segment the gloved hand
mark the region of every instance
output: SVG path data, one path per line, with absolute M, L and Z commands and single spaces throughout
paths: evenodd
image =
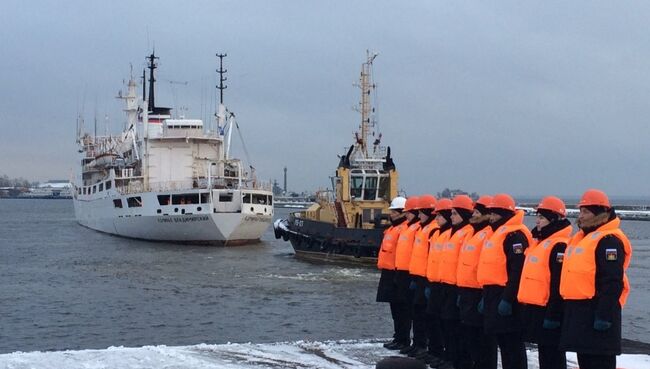
M 557 329 L 560 327 L 561 323 L 558 321 L 548 319 L 544 319 L 543 322 L 543 328 L 546 329 Z
M 498 306 L 498 314 L 501 316 L 508 316 L 512 315 L 512 304 L 502 299 L 499 303 Z
M 424 294 L 427 300 L 430 299 L 431 295 L 431 289 L 430 287 L 426 287 L 424 291 Z
M 482 298 L 479 302 L 477 306 L 477 309 L 480 314 L 483 314 L 484 310 L 484 299 Z
M 612 323 L 608 321 L 603 320 L 596 318 L 593 325 L 593 328 L 598 331 L 605 331 L 609 329 L 612 325 Z
M 461 299 L 460 295 L 458 295 L 456 301 L 456 307 L 458 307 L 459 309 L 460 305 Z
M 415 281 L 411 281 L 409 285 L 409 290 L 415 290 L 417 289 L 417 285 Z

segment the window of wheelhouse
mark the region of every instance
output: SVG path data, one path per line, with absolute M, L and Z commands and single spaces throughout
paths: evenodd
M 389 174 L 383 171 L 364 169 L 366 170 L 357 169 L 351 171 L 350 186 L 350 195 L 355 198 L 368 201 L 383 200 L 388 198 L 390 193 L 390 179 Z
M 379 182 L 378 195 L 379 199 L 390 200 L 390 177 L 387 173 L 379 177 Z
M 362 172 L 353 170 L 352 173 L 350 187 L 350 193 L 351 197 L 359 199 L 362 198 L 363 190 L 364 177 Z
M 364 194 L 363 199 L 366 200 L 375 200 L 377 196 L 377 186 L 378 178 L 375 176 L 367 176 L 365 179 Z
M 97 191 L 102 192 L 104 188 L 104 184 L 102 183 L 99 184 L 99 190 Z
M 106 181 L 105 184 L 106 191 L 107 190 L 111 189 L 112 186 L 112 182 L 111 181 Z
M 243 196 L 243 203 L 251 203 L 251 194 L 249 193 L 245 193 Z
M 113 201 L 115 209 L 116 208 L 120 208 L 124 207 L 122 205 L 122 200 L 120 199 L 114 199 Z

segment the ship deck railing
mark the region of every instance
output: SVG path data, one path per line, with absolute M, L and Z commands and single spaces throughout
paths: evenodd
M 173 181 L 149 182 L 146 188 L 141 181 L 132 181 L 125 185 L 120 186 L 116 186 L 117 190 L 123 194 L 129 194 L 141 192 L 169 192 L 174 191 L 197 190 L 220 189 L 233 190 L 258 190 L 271 191 L 271 183 L 266 181 L 242 180 L 240 185 L 239 180 L 235 177 L 217 177 L 212 180 L 209 185 L 206 178 L 197 178 L 190 180 Z

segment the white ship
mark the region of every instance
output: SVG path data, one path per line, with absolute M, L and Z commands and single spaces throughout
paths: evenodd
M 145 71 L 142 77 L 142 96 L 137 96 L 137 85 L 132 75 L 128 83 L 126 94 L 120 91 L 118 98 L 125 101 L 126 129 L 119 135 L 96 136 L 84 132 L 83 117 L 78 120 L 79 163 L 81 167 L 73 183 L 73 198 L 76 218 L 81 225 L 99 231 L 121 236 L 147 240 L 230 245 L 257 242 L 270 224 L 273 216 L 273 201 L 270 183 L 262 183 L 256 180 L 253 166 L 246 168 L 241 160 L 229 157 L 231 135 L 236 126 L 234 115 L 223 105 L 224 76 L 223 55 L 217 55 L 220 60 L 220 100 L 214 122 L 205 126 L 202 120 L 172 117 L 170 108 L 156 107 L 154 101 L 154 73 L 157 58 L 153 53 L 147 57 L 149 73 L 149 96 L 146 100 Z

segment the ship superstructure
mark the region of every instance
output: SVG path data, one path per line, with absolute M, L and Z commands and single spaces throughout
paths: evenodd
M 145 72 L 142 81 L 142 96 L 137 95 L 138 86 L 132 75 L 128 82 L 126 92 L 120 92 L 117 97 L 124 101 L 126 117 L 125 128 L 119 135 L 96 136 L 85 132 L 83 117 L 78 118 L 78 135 L 80 171 L 76 177 L 73 190 L 75 213 L 79 224 L 95 230 L 126 237 L 150 240 L 231 245 L 258 241 L 271 222 L 273 211 L 273 197 L 270 185 L 256 180 L 253 166 L 246 167 L 242 160 L 230 157 L 230 141 L 232 130 L 236 127 L 234 114 L 223 105 L 224 76 L 223 55 L 217 54 L 220 61 L 220 98 L 214 122 L 205 126 L 203 120 L 172 117 L 171 108 L 155 106 L 155 71 L 158 58 L 153 53 L 147 57 L 149 73 L 149 95 L 147 100 Z
M 354 142 L 341 157 L 332 182 L 331 190 L 317 192 L 317 202 L 305 211 L 293 213 L 288 219 L 275 221 L 275 235 L 290 241 L 298 257 L 314 260 L 375 264 L 383 232 L 383 226 L 386 222 L 390 200 L 397 196 L 398 182 L 398 173 L 391 157 L 390 148 L 381 145 L 381 134 L 377 132 L 375 117 L 375 109 L 372 104 L 373 93 L 376 87 L 372 79 L 372 66 L 377 54 L 368 53 L 366 61 L 362 65 L 358 87 L 362 90 L 358 110 L 361 115 L 359 130 L 354 137 Z

